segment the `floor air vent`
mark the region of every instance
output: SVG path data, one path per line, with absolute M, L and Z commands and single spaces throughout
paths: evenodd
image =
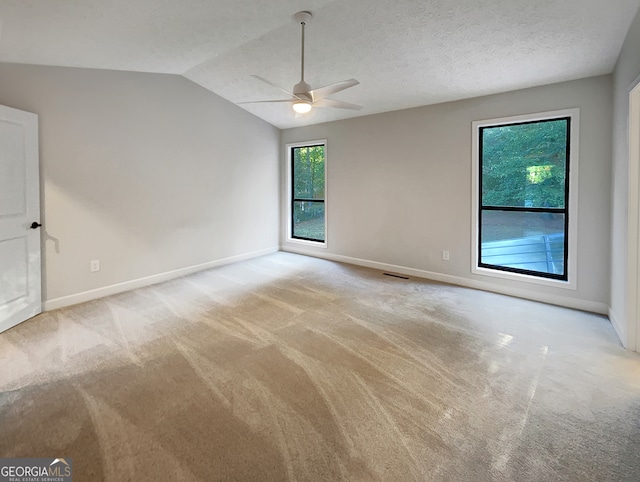
M 407 280 L 411 279 L 409 278 L 404 276 L 388 273 L 382 273 L 386 276 L 388 276 L 402 279 Z

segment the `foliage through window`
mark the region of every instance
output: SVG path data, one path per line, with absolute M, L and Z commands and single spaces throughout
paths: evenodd
M 321 242 L 325 242 L 325 145 L 315 145 L 291 147 L 290 159 L 291 165 L 291 238 Z
M 479 185 L 478 266 L 487 268 L 567 281 L 567 275 L 569 211 L 569 166 L 571 135 L 571 117 L 566 117 L 479 127 Z

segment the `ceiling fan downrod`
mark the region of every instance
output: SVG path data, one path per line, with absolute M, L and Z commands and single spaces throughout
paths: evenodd
M 293 93 L 302 101 L 301 103 L 305 104 L 313 102 L 313 98 L 309 93 L 311 86 L 304 81 L 304 41 L 305 27 L 312 17 L 311 12 L 303 11 L 295 14 L 293 18 L 299 23 L 302 28 L 300 48 L 300 82 L 293 86 Z M 299 107 L 307 112 L 306 107 L 301 106 Z
M 311 12 L 307 11 L 302 11 L 295 14 L 294 18 L 297 22 L 301 24 L 301 82 L 304 82 L 304 71 L 305 49 L 305 30 L 306 24 L 311 20 L 312 16 Z
M 306 22 L 302 21 L 304 22 L 301 22 L 302 29 L 301 34 L 301 81 L 304 82 L 304 66 L 305 44 L 305 30 Z

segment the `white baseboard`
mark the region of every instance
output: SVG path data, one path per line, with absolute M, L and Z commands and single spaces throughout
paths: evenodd
M 178 269 L 116 284 L 45 301 L 43 306 L 44 311 L 48 311 L 65 307 L 120 293 L 144 287 L 184 276 L 204 270 L 253 258 L 276 252 L 278 251 L 278 246 L 266 249 L 220 259 L 196 265 Z
M 611 308 L 608 308 L 608 316 L 622 344 L 626 348 L 628 348 L 628 342 L 626 330 L 624 324 L 620 323 L 620 321 Z
M 368 260 L 289 246 L 279 248 L 283 251 L 335 261 L 386 271 L 452 284 L 459 286 L 497 293 L 521 298 L 604 315 L 609 313 L 608 306 L 603 303 L 535 292 L 518 288 L 505 287 L 486 282 L 468 279 L 460 277 L 402 266 Z

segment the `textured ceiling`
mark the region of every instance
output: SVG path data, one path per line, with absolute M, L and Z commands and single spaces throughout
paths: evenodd
M 640 0 L 358 0 L 349 1 L 297 0 L 45 0 L 0 0 L 0 62 L 11 62 L 180 74 L 233 102 L 283 98 L 283 94 L 251 77 L 255 73 L 289 90 L 299 79 L 300 27 L 291 17 L 298 10 L 312 10 L 314 17 L 307 28 L 306 81 L 315 87 L 350 78 L 357 78 L 362 84 L 333 96 L 338 99 L 363 105 L 363 110 L 315 109 L 310 114 L 296 118 L 287 104 L 253 104 L 240 106 L 280 128 L 286 128 L 478 96 L 608 73 L 612 71 L 626 33 L 640 5 Z

